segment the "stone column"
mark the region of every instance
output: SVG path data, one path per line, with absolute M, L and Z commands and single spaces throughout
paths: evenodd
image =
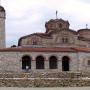
M 31 63 L 31 70 L 36 70 L 36 60 L 32 60 Z
M 58 70 L 62 71 L 62 61 L 60 60 L 58 60 Z
M 48 70 L 49 68 L 49 60 L 45 60 L 45 70 Z

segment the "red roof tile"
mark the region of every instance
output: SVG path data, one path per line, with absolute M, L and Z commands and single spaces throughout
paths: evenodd
M 3 48 L 5 49 L 0 49 L 0 52 L 74 52 L 77 51 L 71 48 Z
M 0 52 L 90 52 L 90 48 L 85 48 L 71 47 L 59 47 L 55 48 L 6 48 L 0 49 Z
M 78 47 L 80 48 L 77 47 L 76 48 L 72 48 L 75 50 L 79 52 L 79 51 L 82 52 L 90 52 L 90 48 L 82 48 Z

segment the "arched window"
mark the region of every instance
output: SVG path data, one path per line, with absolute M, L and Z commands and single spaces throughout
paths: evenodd
M 33 43 L 33 45 L 37 45 L 37 41 L 33 41 L 32 45 Z
M 67 37 L 63 37 L 65 38 L 62 38 L 62 43 L 68 43 L 69 41 Z
M 31 69 L 31 58 L 30 57 L 26 55 L 27 56 L 23 56 L 22 59 L 22 69 Z
M 31 44 L 34 45 L 38 45 L 39 43 L 39 38 L 37 36 L 33 36 L 31 39 Z
M 36 59 L 36 69 L 44 69 L 44 57 L 42 56 L 37 56 Z
M 49 68 L 52 69 L 57 69 L 57 58 L 55 56 L 51 56 L 49 59 Z
M 60 22 L 59 27 L 62 28 L 62 24 Z
M 69 57 L 65 56 L 62 58 L 62 71 L 69 71 L 69 67 L 70 69 L 69 64 L 70 64 L 69 61 L 70 61 Z
M 90 60 L 88 60 L 87 65 L 89 65 L 90 67 Z

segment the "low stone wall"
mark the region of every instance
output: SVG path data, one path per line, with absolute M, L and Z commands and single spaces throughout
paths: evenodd
M 13 72 L 6 72 L 4 73 L 0 73 L 0 78 L 75 78 L 88 77 L 90 78 L 90 73 L 86 72 L 29 72 L 19 73 L 15 72 L 17 73 Z
M 71 86 L 69 87 L 80 86 L 78 87 L 83 86 L 90 86 L 90 78 L 87 76 L 90 75 L 88 72 L 88 74 L 84 72 L 54 72 L 50 73 L 52 72 L 48 73 L 50 72 L 46 73 L 40 73 L 36 72 L 26 73 L 14 73 L 8 72 L 10 73 L 0 73 L 0 87 L 6 87 L 4 86 L 9 87 L 60 87 Z
M 90 86 L 90 80 L 86 80 L 72 79 L 0 79 L 0 87 L 66 87 L 71 86 L 69 87 L 74 87 L 79 86 L 77 87 L 86 86 Z

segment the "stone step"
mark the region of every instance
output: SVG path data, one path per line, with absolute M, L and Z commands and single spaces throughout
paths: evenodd
M 4 72 L 6 73 L 0 73 L 0 87 L 6 86 L 7 87 L 13 87 L 11 86 L 18 87 L 58 87 L 69 86 L 73 87 L 71 86 L 90 86 L 90 73 L 82 72 L 31 72 L 27 73 L 27 72 L 22 73 L 18 73 L 6 72 L 8 73 Z
M 22 73 L 12 73 L 8 72 L 10 73 L 0 73 L 0 78 L 75 78 L 88 77 L 90 78 L 90 73 L 80 72 L 42 72 L 44 73 L 38 72 L 34 72 L 24 73 L 26 72 Z
M 69 87 L 67 86 L 71 87 L 75 87 L 78 86 L 76 87 L 86 86 L 90 86 L 90 79 L 75 79 L 77 78 L 73 79 L 56 79 L 54 78 L 52 79 L 48 78 L 50 79 L 46 78 L 48 79 L 42 78 L 43 79 L 40 78 L 36 79 L 38 78 L 31 79 L 33 78 L 29 79 L 31 78 L 23 78 L 25 79 L 19 78 L 13 78 L 15 79 L 11 78 L 7 78 L 5 79 L 0 79 L 0 87 Z

